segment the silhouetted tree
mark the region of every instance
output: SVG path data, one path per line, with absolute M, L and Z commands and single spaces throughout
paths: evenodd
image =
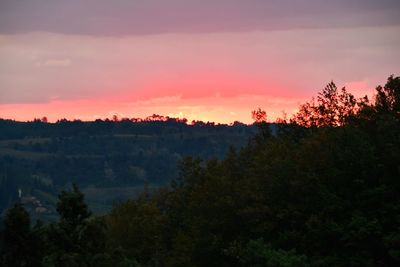
M 45 266 L 88 266 L 91 259 L 87 256 L 91 255 L 92 242 L 99 243 L 94 239 L 90 241 L 86 239 L 86 234 L 92 234 L 89 230 L 88 220 L 91 214 L 84 200 L 84 196 L 79 190 L 78 188 L 74 183 L 72 191 L 62 191 L 59 196 L 59 200 L 57 204 L 57 208 L 60 218 L 58 223 L 50 225 L 47 231 L 48 248 L 48 253 L 43 260 Z M 103 249 L 101 245 L 97 248 L 103 253 Z M 99 237 L 103 237 L 101 231 L 99 231 Z
M 267 122 L 267 115 L 266 111 L 265 111 L 260 108 L 256 109 L 258 110 L 253 110 L 252 113 L 252 117 L 254 121 L 254 124 L 257 125 L 258 129 L 259 129 L 259 133 L 256 137 L 256 142 L 258 139 L 259 138 L 266 139 L 270 137 L 271 135 L 271 131 L 268 123 Z
M 378 112 L 390 112 L 394 114 L 399 117 L 400 115 L 400 77 L 394 77 L 392 74 L 388 79 L 387 84 L 383 87 L 379 85 L 376 89 L 377 93 L 376 97 L 376 101 L 375 105 Z
M 59 201 L 57 204 L 57 211 L 60 216 L 60 225 L 65 228 L 69 230 L 75 229 L 85 221 L 91 214 L 86 203 L 84 201 L 84 196 L 77 186 L 77 185 L 73 184 L 72 191 L 68 192 L 63 190 L 59 196 Z
M 267 121 L 267 116 L 266 111 L 265 111 L 260 108 L 256 109 L 258 110 L 253 110 L 252 113 L 252 117 L 255 123 L 263 123 Z
M 13 266 L 17 267 L 28 266 L 40 266 L 41 257 L 40 256 L 40 245 L 36 235 L 31 230 L 29 214 L 21 204 L 17 203 L 11 208 L 7 212 L 5 219 L 5 227 L 3 233 L 3 251 L 1 251 L 1 260 L 2 266 Z
M 300 106 L 299 111 L 291 120 L 291 122 L 306 127 L 335 127 L 346 124 L 347 120 L 358 112 L 358 107 L 362 103 L 358 103 L 354 96 L 350 93 L 344 87 L 339 91 L 334 82 L 331 82 L 318 94 L 317 101 L 313 99 Z M 365 100 L 361 99 L 358 101 L 362 102 Z

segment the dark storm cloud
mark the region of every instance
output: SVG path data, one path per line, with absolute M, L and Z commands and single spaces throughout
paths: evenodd
M 71 34 L 104 35 L 124 35 L 175 32 L 191 33 L 229 31 L 272 30 L 302 28 L 321 28 L 394 25 L 399 25 L 400 0 L 338 0 L 334 1 L 322 0 L 188 0 L 72 0 L 65 1 L 59 0 L 0 0 L 0 33 L 20 33 L 40 31 Z

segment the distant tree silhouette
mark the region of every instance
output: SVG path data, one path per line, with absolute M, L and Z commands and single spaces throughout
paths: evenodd
M 262 123 L 267 121 L 267 115 L 266 111 L 265 111 L 260 108 L 257 109 L 252 111 L 252 117 L 255 123 Z
M 312 99 L 311 102 L 307 102 L 299 107 L 299 111 L 295 114 L 291 120 L 291 122 L 305 127 L 335 127 L 346 124 L 349 118 L 355 115 L 358 111 L 359 106 L 366 101 L 366 98 L 358 100 L 351 94 L 347 92 L 346 88 L 344 87 L 339 91 L 335 83 L 331 82 L 319 93 L 318 92 L 317 100 Z
M 258 135 L 257 136 L 255 140 L 262 141 L 257 139 L 266 139 L 270 137 L 271 135 L 271 131 L 268 123 L 267 122 L 267 115 L 266 111 L 265 111 L 260 108 L 257 109 L 252 111 L 252 117 L 254 121 L 254 124 L 258 127 L 259 131 L 260 134 Z
M 146 117 L 145 121 L 166 121 L 168 118 L 161 115 L 155 114 L 153 114 L 153 115 Z
M 392 74 L 388 79 L 387 84 L 383 87 L 379 85 L 376 89 L 377 93 L 376 97 L 376 101 L 375 105 L 378 112 L 389 112 L 394 114 L 398 117 L 400 117 L 400 77 L 394 77 Z

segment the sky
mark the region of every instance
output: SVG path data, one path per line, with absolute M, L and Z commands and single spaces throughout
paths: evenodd
M 371 95 L 376 85 L 384 84 L 389 74 L 400 75 L 400 1 L 394 0 L 183 0 L 0 0 L 0 117 L 19 120 L 29 120 L 46 116 L 51 122 L 62 118 L 88 120 L 113 117 L 145 117 L 153 114 L 224 123 L 236 121 L 251 123 L 251 111 L 259 107 L 265 110 L 270 121 L 296 111 L 299 105 L 314 96 L 332 80 L 340 87 L 344 86 L 357 96 Z

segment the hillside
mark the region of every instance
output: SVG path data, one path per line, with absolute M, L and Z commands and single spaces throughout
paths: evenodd
M 126 200 L 142 191 L 145 185 L 152 188 L 167 184 L 177 176 L 177 165 L 184 156 L 195 156 L 206 158 L 221 158 L 230 146 L 242 147 L 255 132 L 255 127 L 237 123 L 231 126 L 199 122 L 189 125 L 184 121 L 175 119 L 161 120 L 133 121 L 126 119 L 121 121 L 99 120 L 93 122 L 71 121 L 62 120 L 55 123 L 48 123 L 43 120 L 36 120 L 32 122 L 19 122 L 0 119 L 0 212 L 13 203 L 18 198 L 18 189 L 21 189 L 24 201 L 30 204 L 32 213 L 44 219 L 51 219 L 55 213 L 54 206 L 56 197 L 59 191 L 72 183 L 76 183 L 86 193 L 91 209 L 97 212 L 103 212 L 110 209 L 113 202 Z M 40 200 L 40 206 L 33 203 Z

